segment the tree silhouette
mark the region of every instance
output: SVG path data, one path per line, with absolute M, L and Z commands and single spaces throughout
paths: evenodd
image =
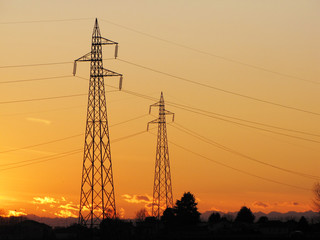
M 214 212 L 209 216 L 208 221 L 210 223 L 218 223 L 221 219 L 221 217 L 219 213 L 217 211 L 216 213 Z
M 136 220 L 141 221 L 139 222 L 143 222 L 149 215 L 146 209 L 144 208 L 140 209 L 136 214 Z
M 200 213 L 198 212 L 197 205 L 194 195 L 189 192 L 185 193 L 184 193 L 181 199 L 176 201 L 176 206 L 175 204 L 174 209 L 178 223 L 188 225 L 192 225 L 198 223 L 200 220 Z
M 235 220 L 236 222 L 253 223 L 253 222 L 255 218 L 255 217 L 249 208 L 248 208 L 244 206 L 243 206 L 238 213 Z
M 168 225 L 172 225 L 175 222 L 176 218 L 175 212 L 173 208 L 167 208 L 163 213 L 162 218 L 161 216 L 161 220 L 164 224 Z
M 257 222 L 260 223 L 267 223 L 269 220 L 267 216 L 261 216 Z
M 313 188 L 314 197 L 313 202 L 316 209 L 316 211 L 320 212 L 320 183 L 318 182 L 316 183 L 315 184 Z

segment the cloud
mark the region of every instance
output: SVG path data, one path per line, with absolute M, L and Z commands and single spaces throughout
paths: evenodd
M 271 206 L 267 203 L 265 203 L 260 201 L 256 201 L 252 203 L 252 206 L 258 208 L 267 208 Z
M 75 205 L 71 203 L 73 202 L 69 203 L 68 203 L 64 205 L 60 205 L 59 208 L 65 209 L 68 210 L 79 211 L 79 205 Z
M 51 123 L 51 121 L 43 119 L 35 118 L 29 118 L 31 117 L 25 119 L 28 121 L 29 121 L 37 123 L 41 123 L 46 125 L 50 125 Z
M 78 217 L 78 216 L 74 214 L 70 211 L 66 210 L 60 210 L 59 212 L 54 214 L 55 215 L 62 218 L 72 217 L 74 218 Z
M 9 210 L 7 216 L 7 217 L 14 216 L 14 217 L 23 216 L 27 215 L 27 214 L 20 210 L 20 211 L 13 210 Z
M 137 203 L 135 204 L 142 203 L 148 203 L 146 204 L 152 203 L 152 198 L 147 195 L 134 195 L 132 196 L 128 194 L 126 194 L 122 195 L 122 196 L 126 202 L 133 203 Z
M 210 211 L 222 212 L 223 211 L 217 208 L 213 207 L 209 209 L 211 210 Z
M 58 203 L 60 202 L 54 199 L 55 198 L 47 197 L 42 198 L 40 197 L 34 197 L 33 199 L 35 200 L 31 203 L 36 204 L 47 204 Z
M 138 201 L 142 201 L 149 202 L 150 200 L 148 196 L 138 195 L 137 194 L 136 198 Z
M 63 218 L 72 217 L 76 218 L 78 215 L 79 209 L 79 205 L 77 205 L 67 199 L 63 196 L 56 197 L 56 198 L 48 196 L 43 196 L 45 197 L 33 197 L 33 201 L 31 203 L 35 205 L 38 210 L 44 213 L 52 215 Z

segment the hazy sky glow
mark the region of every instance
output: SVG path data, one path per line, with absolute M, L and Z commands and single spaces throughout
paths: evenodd
M 90 51 L 91 37 L 95 17 L 98 18 L 102 36 L 119 43 L 119 60 L 113 60 L 113 47 L 104 47 L 104 67 L 123 74 L 123 89 L 143 94 L 158 99 L 163 91 L 167 109 L 175 113 L 175 123 L 168 125 L 169 147 L 174 199 L 179 199 L 186 190 L 194 193 L 199 202 L 200 212 L 208 210 L 237 211 L 243 204 L 255 211 L 304 211 L 312 209 L 312 185 L 319 179 L 320 109 L 320 45 L 320 1 L 303 0 L 258 1 L 252 0 L 221 0 L 105 1 L 72 0 L 66 1 L 15 0 L 9 1 L 0 0 L 0 181 L 0 215 L 32 214 L 54 217 L 76 216 L 79 203 L 87 98 L 88 81 L 72 76 L 72 61 Z M 134 217 L 136 212 L 143 207 L 150 208 L 152 193 L 157 129 L 126 139 L 121 138 L 146 130 L 147 123 L 155 118 L 157 111 L 147 116 L 152 101 L 114 90 L 118 85 L 118 79 L 108 78 L 106 91 L 117 209 L 121 217 Z M 89 77 L 89 63 L 79 63 L 77 75 L 85 78 Z M 20 100 L 46 98 L 71 95 L 78 96 L 26 102 L 12 102 Z M 63 64 L 23 67 L 4 67 L 9 66 L 67 62 Z M 74 19 L 70 21 L 34 22 L 44 20 L 61 20 Z M 196 85 L 184 79 L 210 86 Z M 38 164 L 30 164 L 31 158 Z M 196 153 L 187 152 L 183 147 Z

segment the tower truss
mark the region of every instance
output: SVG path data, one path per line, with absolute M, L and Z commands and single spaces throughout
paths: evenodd
M 169 207 L 172 209 L 173 205 L 172 183 L 171 178 L 170 167 L 168 145 L 166 123 L 166 115 L 173 115 L 172 120 L 174 120 L 174 113 L 171 112 L 165 109 L 165 105 L 163 95 L 162 91 L 161 94 L 160 101 L 150 106 L 149 113 L 151 113 L 151 107 L 159 107 L 159 114 L 158 118 L 148 123 L 148 129 L 150 124 L 158 124 L 157 144 L 156 153 L 155 169 L 154 180 L 153 193 L 152 216 L 153 216 L 159 219 L 163 213 L 164 210 Z
M 115 58 L 117 57 L 118 43 L 105 38 L 101 37 L 98 21 L 96 18 L 92 36 L 92 40 L 91 51 L 85 55 L 75 60 L 73 74 L 76 75 L 77 62 L 87 61 L 90 62 L 90 76 L 88 98 L 87 114 L 84 150 L 81 187 L 79 217 L 79 224 L 89 227 L 93 227 L 99 225 L 102 220 L 106 218 L 114 218 L 116 215 L 116 211 L 114 187 L 110 146 L 105 90 L 104 77 L 116 76 L 120 77 L 119 88 L 121 91 L 122 79 L 122 74 L 117 73 L 107 69 L 103 68 L 102 53 L 102 45 L 115 45 Z

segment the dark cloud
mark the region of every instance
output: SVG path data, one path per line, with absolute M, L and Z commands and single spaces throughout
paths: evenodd
M 255 207 L 261 208 L 265 208 L 269 207 L 269 204 L 259 201 L 255 201 L 252 205 Z
M 148 196 L 141 195 L 137 195 L 136 198 L 138 201 L 144 201 L 149 202 L 150 200 Z

